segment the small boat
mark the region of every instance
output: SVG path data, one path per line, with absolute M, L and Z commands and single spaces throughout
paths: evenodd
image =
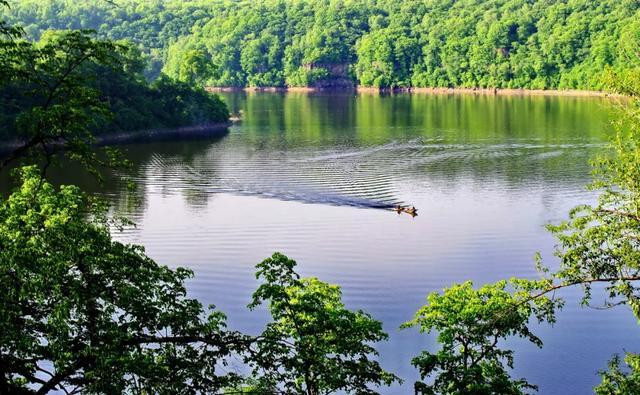
M 417 212 L 418 211 L 414 206 L 410 207 L 403 207 L 399 205 L 397 205 L 393 210 L 399 214 L 403 213 L 403 212 L 408 214 L 412 216 L 412 217 L 416 217 L 418 215 Z

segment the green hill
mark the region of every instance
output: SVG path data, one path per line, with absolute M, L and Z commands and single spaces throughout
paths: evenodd
M 606 68 L 625 69 L 633 66 L 628 55 L 638 51 L 640 39 L 640 3 L 635 0 L 343 0 L 284 0 L 246 1 L 202 0 L 196 1 L 116 0 L 116 5 L 94 0 L 15 0 L 6 18 L 24 25 L 29 36 L 35 39 L 47 28 L 94 28 L 104 37 L 132 40 L 153 62 L 146 75 L 153 78 L 162 70 L 170 76 L 183 80 L 199 80 L 213 86 L 340 86 L 356 84 L 375 87 L 479 87 L 553 89 L 601 89 L 601 74 Z

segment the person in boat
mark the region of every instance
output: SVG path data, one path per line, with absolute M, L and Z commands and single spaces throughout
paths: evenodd
M 417 215 L 417 209 L 413 206 L 409 208 L 406 208 L 404 211 L 413 216 Z
M 399 214 L 403 212 L 404 210 L 403 206 L 397 205 L 394 210 Z

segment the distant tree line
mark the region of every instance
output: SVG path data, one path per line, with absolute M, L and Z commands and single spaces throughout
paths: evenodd
M 601 73 L 608 68 L 619 71 L 629 68 L 629 44 L 640 38 L 640 4 L 634 0 L 458 0 L 337 0 L 193 1 L 119 0 L 116 6 L 90 0 L 70 2 L 61 0 L 15 0 L 12 9 L 5 14 L 8 20 L 24 24 L 29 37 L 38 38 L 44 30 L 52 28 L 93 28 L 106 38 L 132 40 L 153 62 L 146 75 L 152 78 L 158 75 L 161 67 L 168 76 L 185 81 L 197 80 L 213 86 L 341 86 L 355 84 L 371 87 L 465 87 L 559 89 L 602 89 Z

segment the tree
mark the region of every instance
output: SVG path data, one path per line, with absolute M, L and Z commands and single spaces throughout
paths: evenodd
M 556 311 L 564 302 L 555 296 L 555 292 L 564 288 L 580 286 L 584 291 L 582 305 L 591 305 L 593 284 L 604 285 L 604 309 L 622 305 L 629 306 L 636 318 L 640 320 L 640 81 L 637 70 L 609 74 L 611 89 L 629 96 L 617 121 L 617 133 L 611 145 L 612 152 L 594 162 L 594 181 L 590 188 L 599 191 L 597 204 L 579 206 L 572 210 L 568 220 L 548 227 L 559 242 L 555 253 L 559 260 L 559 267 L 554 271 L 544 267 L 538 255 L 537 265 L 543 277 L 536 281 L 517 279 L 511 279 L 512 291 L 505 289 L 506 281 L 486 285 L 476 291 L 467 283 L 446 289 L 443 295 L 433 294 L 429 296 L 429 304 L 421 309 L 408 326 L 417 325 L 424 331 L 437 330 L 442 349 L 436 354 L 425 352 L 413 361 L 423 377 L 436 375 L 434 384 L 417 383 L 416 388 L 425 393 L 460 394 L 471 393 L 519 393 L 530 386 L 523 380 L 511 381 L 499 360 L 506 359 L 509 368 L 513 363 L 511 351 L 498 349 L 497 344 L 500 339 L 515 335 L 527 338 L 541 347 L 541 341 L 530 333 L 527 324 L 531 316 L 553 323 Z M 630 369 L 622 369 L 617 355 L 610 363 L 610 371 L 601 372 L 603 382 L 595 388 L 597 394 L 638 394 L 639 355 L 627 352 L 625 360 Z
M 387 28 L 373 32 L 364 36 L 359 43 L 358 50 L 358 61 L 355 66 L 356 74 L 360 83 L 365 86 L 372 86 L 382 88 L 405 87 L 409 85 L 413 66 L 420 56 L 420 52 L 417 40 L 411 36 L 411 32 L 404 29 L 391 29 Z
M 107 100 L 116 98 L 100 87 L 100 75 L 117 85 L 141 87 L 159 96 L 166 95 L 168 82 L 151 90 L 127 67 L 138 68 L 135 56 L 130 58 L 129 47 L 104 40 L 96 40 L 87 32 L 50 32 L 35 44 L 20 40 L 22 31 L 4 22 L 0 27 L 0 98 L 3 104 L 3 117 L 12 119 L 2 127 L 13 127 L 22 144 L 1 163 L 0 169 L 20 158 L 41 164 L 20 169 L 21 186 L 6 199 L 0 199 L 0 393 L 26 393 L 43 394 L 51 392 L 80 393 L 213 393 L 238 383 L 238 376 L 221 371 L 232 353 L 242 351 L 250 339 L 225 329 L 225 315 L 211 307 L 208 311 L 196 300 L 187 298 L 184 282 L 193 273 L 181 268 L 173 270 L 157 264 L 145 255 L 142 247 L 112 241 L 110 229 L 127 223 L 107 218 L 107 205 L 80 192 L 77 187 L 65 186 L 57 190 L 43 178 L 57 148 L 64 148 L 67 155 L 91 165 L 92 160 L 101 160 L 91 148 L 94 132 L 115 107 Z M 187 104 L 175 107 L 186 116 L 193 115 L 194 90 L 180 85 L 178 89 Z M 206 108 L 217 115 L 224 115 L 226 108 L 214 102 L 216 108 Z
M 0 20 L 0 35 L 4 38 L 18 38 L 23 34 L 23 30 L 18 27 L 13 26 L 9 24 L 4 20 Z M 0 0 L 0 7 L 9 7 L 9 3 L 5 0 Z
M 87 32 L 78 31 L 48 36 L 41 44 L 35 45 L 5 39 L 0 49 L 0 62 L 9 69 L 0 82 L 0 101 L 3 105 L 3 116 L 6 122 L 1 128 L 8 129 L 14 139 L 18 139 L 22 144 L 0 163 L 0 169 L 24 156 L 35 156 L 34 160 L 42 159 L 46 162 L 45 167 L 49 164 L 57 148 L 61 146 L 71 148 L 75 158 L 87 163 L 98 160 L 89 149 L 92 139 L 92 129 L 109 116 L 107 104 L 99 99 L 98 92 L 90 87 L 88 74 L 82 73 L 82 67 L 88 62 L 94 61 L 103 64 L 113 64 L 114 60 L 113 55 L 119 46 L 111 42 L 93 40 Z
M 600 372 L 602 379 L 602 383 L 595 388 L 596 395 L 631 395 L 640 394 L 640 356 L 634 354 L 628 353 L 624 359 L 629 368 L 628 372 L 620 368 L 620 359 L 617 355 L 609 362 L 609 371 L 604 371 Z
M 568 221 L 548 227 L 560 242 L 555 253 L 559 259 L 559 267 L 554 271 L 544 267 L 539 257 L 536 263 L 543 276 L 537 281 L 518 279 L 510 280 L 511 290 L 506 288 L 507 283 L 503 281 L 474 290 L 471 283 L 451 286 L 441 295 L 437 293 L 429 295 L 428 302 L 406 326 L 418 326 L 423 332 L 438 331 L 438 339 L 443 348 L 436 353 L 424 352 L 412 361 L 423 377 L 435 376 L 433 383 L 416 383 L 416 389 L 427 394 L 478 394 L 507 393 L 518 394 L 533 387 L 523 380 L 511 380 L 501 361 L 512 367 L 513 361 L 512 351 L 498 348 L 499 340 L 512 336 L 524 337 L 540 347 L 542 342 L 531 333 L 527 326 L 531 315 L 542 321 L 554 322 L 556 312 L 564 303 L 554 293 L 563 288 L 579 286 L 584 290 L 582 302 L 585 306 L 591 303 L 593 283 L 603 284 L 606 301 L 603 307 L 609 308 L 621 305 L 629 306 L 636 318 L 640 319 L 640 82 L 636 71 L 611 74 L 612 88 L 630 97 L 617 123 L 618 132 L 612 144 L 613 153 L 594 162 L 595 181 L 590 187 L 600 192 L 597 204 L 580 206 L 571 211 Z M 625 370 L 620 367 L 620 357 L 615 357 L 610 363 L 610 371 L 600 372 L 604 381 L 595 389 L 598 394 L 638 394 L 639 355 L 627 352 L 625 360 L 630 369 Z
M 248 36 L 241 51 L 241 59 L 240 61 L 243 71 L 248 75 L 247 84 L 253 87 L 268 86 L 282 86 L 284 83 L 282 76 L 282 66 L 280 63 L 282 59 L 281 48 L 278 37 L 265 32 L 258 37 Z
M 605 286 L 605 298 L 604 307 L 609 308 L 622 305 L 629 306 L 636 318 L 640 321 L 640 79 L 637 67 L 635 70 L 610 74 L 608 78 L 611 89 L 629 95 L 629 101 L 625 103 L 616 124 L 617 132 L 612 144 L 613 154 L 596 160 L 594 170 L 595 180 L 591 187 L 600 191 L 597 204 L 579 206 L 571 212 L 569 220 L 558 225 L 549 227 L 560 242 L 556 254 L 560 259 L 560 269 L 548 277 L 556 280 L 557 284 L 542 291 L 546 293 L 559 288 L 578 285 L 584 288 L 583 305 L 591 304 L 592 284 L 599 283 Z M 601 373 L 604 382 L 595 389 L 600 394 L 640 393 L 637 380 L 640 370 L 640 355 L 628 353 L 625 360 L 632 370 L 625 374 L 619 367 L 619 358 L 615 357 L 610 364 L 611 371 Z
M 193 85 L 197 85 L 201 86 L 206 85 L 207 80 L 217 76 L 217 68 L 211 62 L 210 57 L 204 49 L 192 49 L 185 52 L 179 62 L 178 80 Z
M 0 38 L 0 65 L 5 66 L 0 74 L 0 135 L 16 145 L 16 149 L 0 162 L 0 169 L 28 155 L 32 161 L 44 163 L 45 170 L 59 152 L 81 162 L 96 174 L 98 166 L 119 164 L 120 158 L 113 155 L 100 157 L 91 146 L 96 142 L 96 135 L 120 132 L 134 133 L 146 129 L 196 125 L 203 126 L 225 123 L 228 119 L 227 106 L 215 95 L 211 95 L 186 83 L 180 83 L 164 77 L 150 85 L 143 77 L 144 64 L 139 51 L 127 43 L 95 39 L 93 32 L 79 31 L 50 31 L 44 33 L 37 43 L 15 41 L 13 35 Z
M 325 283 L 315 278 L 301 278 L 294 270 L 296 262 L 279 253 L 275 254 L 257 265 L 256 278 L 264 280 L 253 295 L 253 301 L 249 306 L 252 310 L 266 301 L 273 320 L 256 342 L 256 349 L 250 362 L 255 368 L 255 374 L 273 387 L 281 387 L 285 393 L 313 395 L 333 393 L 339 391 L 364 394 L 375 393 L 368 385 L 389 385 L 398 380 L 396 376 L 383 370 L 374 358 L 378 352 L 370 344 L 388 339 L 387 333 L 383 332 L 381 323 L 362 311 L 351 311 L 345 308 L 339 287 Z
M 236 382 L 237 376 L 220 370 L 234 351 L 240 349 L 246 339 L 239 334 L 225 330 L 225 316 L 219 311 L 209 310 L 208 316 L 198 300 L 187 298 L 184 282 L 193 273 L 181 268 L 173 270 L 157 264 L 145 255 L 142 247 L 122 244 L 111 239 L 110 226 L 115 224 L 106 218 L 106 207 L 100 202 L 80 192 L 77 187 L 63 186 L 58 190 L 41 179 L 37 167 L 25 167 L 20 172 L 22 184 L 8 199 L 0 203 L 0 329 L 0 393 L 44 393 L 60 390 L 76 393 L 121 393 L 125 392 L 168 393 L 213 393 Z
M 472 394 L 521 394 L 536 388 L 524 379 L 512 380 L 505 367 L 513 368 L 513 351 L 501 348 L 499 342 L 513 336 L 523 337 L 541 348 L 543 342 L 532 333 L 528 326 L 531 315 L 537 316 L 538 320 L 554 322 L 554 308 L 558 307 L 558 302 L 546 298 L 531 300 L 527 291 L 533 284 L 525 281 L 514 280 L 511 285 L 520 291 L 513 294 L 507 289 L 507 281 L 486 285 L 476 290 L 471 282 L 455 285 L 446 289 L 442 294 L 433 293 L 428 296 L 428 304 L 420 309 L 413 320 L 405 324 L 404 328 L 416 326 L 423 332 L 438 331 L 437 340 L 443 347 L 436 353 L 424 351 L 411 362 L 420 372 L 421 378 L 434 377 L 433 383 L 417 382 L 415 385 L 416 393 L 429 394 L 453 394 L 457 395 Z

